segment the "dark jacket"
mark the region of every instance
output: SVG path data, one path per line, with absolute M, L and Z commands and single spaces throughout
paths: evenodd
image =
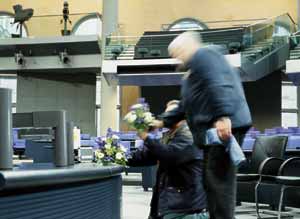
M 203 152 L 193 145 L 193 139 L 190 131 L 186 123 L 183 123 L 164 144 L 157 140 L 152 139 L 148 137 L 145 141 L 143 149 L 133 153 L 131 158 L 128 163 L 129 166 L 137 166 L 156 165 L 159 160 L 159 165 L 156 182 L 151 203 L 151 214 L 152 218 L 159 218 L 168 213 L 186 213 L 201 212 L 206 206 L 206 197 L 202 182 L 202 168 Z
M 164 117 L 164 122 L 166 126 L 171 126 L 186 117 L 187 122 L 193 134 L 195 144 L 200 146 L 204 144 L 206 130 L 211 127 L 218 118 L 225 116 L 230 117 L 233 129 L 246 128 L 250 127 L 252 122 L 250 113 L 238 72 L 235 71 L 226 60 L 224 56 L 216 50 L 207 46 L 198 50 L 189 63 L 188 66 L 190 73 L 183 81 L 182 88 L 182 98 L 180 107 L 171 112 L 168 112 Z

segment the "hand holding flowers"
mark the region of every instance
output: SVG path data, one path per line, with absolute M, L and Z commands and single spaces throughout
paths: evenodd
M 140 101 L 140 103 L 136 104 L 131 107 L 130 111 L 124 118 L 124 120 L 128 123 L 130 127 L 136 129 L 139 133 L 142 132 L 148 131 L 149 128 L 155 119 L 154 118 L 151 112 L 149 112 L 149 108 L 147 103 L 144 103 L 144 101 Z

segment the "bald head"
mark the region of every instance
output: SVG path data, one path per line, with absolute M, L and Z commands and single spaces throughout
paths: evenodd
M 178 100 L 173 100 L 169 101 L 166 105 L 165 113 L 166 112 L 168 112 L 173 110 L 179 106 L 180 101 Z
M 197 51 L 201 46 L 202 48 L 202 42 L 200 34 L 196 32 L 189 31 L 181 34 L 174 39 L 170 44 L 168 48 L 169 53 L 171 57 L 176 58 L 183 62 L 185 64 L 189 63 L 188 62 Z

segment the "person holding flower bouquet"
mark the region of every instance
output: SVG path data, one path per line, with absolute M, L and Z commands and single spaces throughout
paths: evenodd
M 146 166 L 159 164 L 157 174 L 156 185 L 153 189 L 153 194 L 151 203 L 151 207 L 149 219 L 207 219 L 208 217 L 204 210 L 206 207 L 206 197 L 201 180 L 202 176 L 202 164 L 203 156 L 202 151 L 193 145 L 193 140 L 192 135 L 185 121 L 181 121 L 171 127 L 162 141 L 152 138 L 145 127 L 151 124 L 138 124 L 144 128 L 139 129 L 139 135 L 144 141 L 144 148 L 131 154 L 127 164 L 130 166 Z M 166 111 L 172 110 L 179 102 L 173 101 L 168 104 Z M 131 119 L 137 119 L 135 117 Z
M 171 57 L 180 60 L 187 71 L 182 82 L 181 91 L 182 98 L 180 107 L 168 113 L 168 117 L 160 122 L 155 122 L 157 126 L 162 125 L 166 127 L 171 126 L 186 117 L 186 119 L 194 138 L 194 143 L 200 148 L 204 149 L 204 176 L 203 181 L 206 189 L 208 204 L 208 208 L 211 219 L 235 219 L 236 179 L 236 172 L 237 168 L 232 161 L 228 152 L 224 145 L 234 136 L 240 146 L 244 138 L 245 134 L 252 124 L 251 114 L 246 100 L 242 84 L 238 73 L 232 68 L 223 55 L 216 46 L 204 46 L 201 40 L 200 34 L 196 32 L 184 32 L 175 38 L 169 45 L 168 50 Z M 206 145 L 207 130 L 215 129 L 217 136 L 224 144 Z

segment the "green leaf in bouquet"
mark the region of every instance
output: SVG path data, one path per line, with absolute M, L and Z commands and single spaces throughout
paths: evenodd
M 113 141 L 111 138 L 107 138 L 106 141 L 106 143 L 112 145 Z

